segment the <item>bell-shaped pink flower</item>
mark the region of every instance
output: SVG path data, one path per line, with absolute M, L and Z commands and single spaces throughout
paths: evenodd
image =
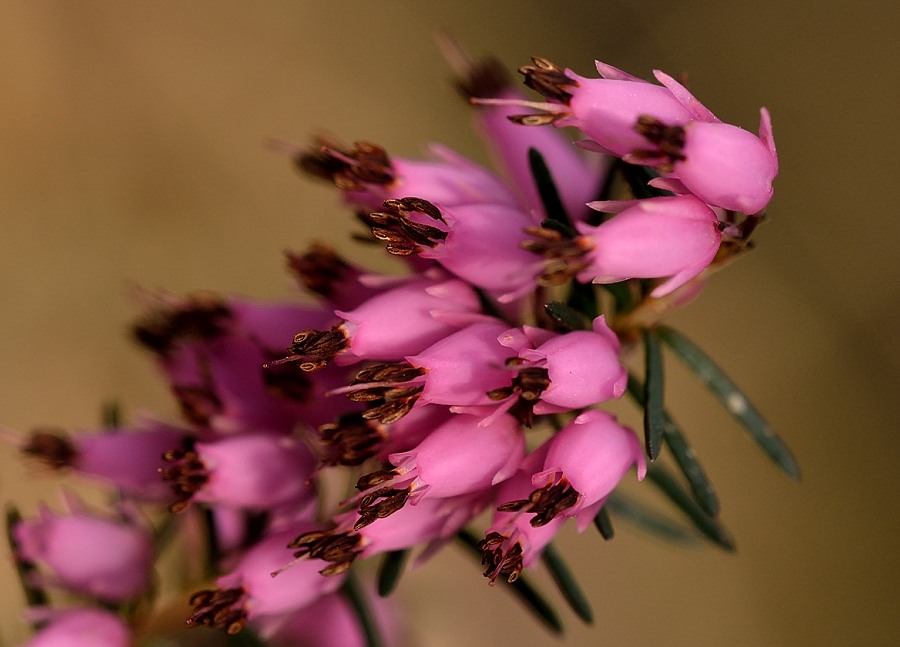
M 362 477 L 356 486 L 362 491 L 358 509 L 361 518 L 356 524 L 356 529 L 394 513 L 408 501 L 414 506 L 425 497 L 447 498 L 484 491 L 511 476 L 524 455 L 524 438 L 518 423 L 511 415 L 496 416 L 488 425 L 482 424 L 482 418 L 468 415 L 456 415 L 434 430 L 414 450 L 390 455 L 389 460 L 395 469 L 375 472 Z
M 14 528 L 14 534 L 23 558 L 50 569 L 52 580 L 68 589 L 109 602 L 120 602 L 134 598 L 142 593 L 150 583 L 153 558 L 152 542 L 147 532 L 133 523 L 111 519 L 81 512 L 58 516 L 46 508 L 42 508 L 37 519 L 20 521 Z
M 27 614 L 31 620 L 46 622 L 28 642 L 24 643 L 21 647 L 131 647 L 131 633 L 121 618 L 112 612 L 93 608 L 75 608 L 66 610 L 44 609 L 34 609 Z
M 36 430 L 20 442 L 20 449 L 25 454 L 36 458 L 54 469 L 71 469 L 83 475 L 99 478 L 120 489 L 130 496 L 143 500 L 158 501 L 165 500 L 169 489 L 159 478 L 159 470 L 166 465 L 162 457 L 167 450 L 181 446 L 190 435 L 188 431 L 153 420 L 148 420 L 136 427 L 125 427 L 94 432 L 82 432 L 69 436 L 60 430 L 44 429 Z
M 509 330 L 499 338 L 500 343 L 516 351 L 519 359 L 513 367 L 516 373 L 510 388 L 496 390 L 491 395 L 496 398 L 516 396 L 532 406 L 534 413 L 539 415 L 583 408 L 622 396 L 627 382 L 627 372 L 620 362 L 618 354 L 620 344 L 615 334 L 606 323 L 604 316 L 594 319 L 592 331 L 575 331 L 563 334 L 555 334 L 528 327 Z
M 492 586 L 499 576 L 510 582 L 516 581 L 524 568 L 530 567 L 541 554 L 544 548 L 555 536 L 566 520 L 561 516 L 554 517 L 547 524 L 535 526 L 530 523 L 531 515 L 518 511 L 505 511 L 502 506 L 493 513 L 491 523 L 480 545 L 483 555 L 482 564 L 486 566 L 485 575 Z M 533 490 L 532 475 L 543 467 L 549 445 L 545 443 L 526 457 L 514 475 L 496 487 L 494 500 L 500 503 L 527 499 Z
M 686 195 L 619 202 L 595 202 L 588 205 L 600 211 L 620 212 L 599 226 L 577 225 L 583 247 L 587 248 L 586 259 L 589 265 L 577 274 L 581 282 L 612 283 L 631 278 L 670 278 L 652 291 L 651 296 L 660 297 L 673 291 L 701 273 L 714 258 L 721 241 L 716 214 L 697 197 Z
M 194 500 L 253 510 L 269 510 L 283 506 L 298 506 L 315 494 L 309 483 L 317 462 L 309 449 L 294 438 L 265 434 L 244 434 L 211 442 L 198 442 L 192 451 L 170 451 L 166 457 L 170 464 L 163 472 L 163 476 L 170 484 L 176 500 L 169 506 L 172 512 L 181 512 Z
M 602 506 L 606 499 L 632 465 L 637 465 L 639 480 L 646 474 L 646 465 L 641 445 L 633 431 L 618 424 L 614 417 L 606 412 L 591 410 L 580 415 L 549 440 L 543 470 L 532 476 L 532 484 L 536 489 L 527 500 L 503 506 L 506 511 L 521 510 L 535 513 L 530 524 L 538 526 L 548 523 L 557 516 L 576 517 L 579 530 L 586 528 Z
M 248 550 L 230 572 L 216 580 L 217 588 L 197 592 L 190 599 L 195 611 L 187 621 L 189 625 L 200 625 L 222 627 L 229 633 L 237 633 L 251 619 L 293 612 L 312 603 L 321 597 L 336 590 L 342 583 L 343 577 L 324 578 L 319 573 L 328 563 L 315 559 L 292 561 L 292 551 L 286 547 L 296 532 L 281 532 L 269 536 Z
M 491 172 L 444 146 L 432 145 L 429 149 L 433 159 L 423 160 L 389 156 L 383 148 L 367 142 L 358 142 L 351 149 L 328 143 L 311 152 L 290 150 L 301 169 L 311 175 L 330 180 L 344 192 L 344 198 L 349 204 L 372 211 L 379 209 L 384 201 L 415 195 L 446 207 L 468 204 L 505 204 L 511 206 L 521 206 L 516 197 L 504 183 Z
M 761 109 L 760 137 L 736 126 L 722 123 L 691 122 L 684 127 L 684 143 L 680 158 L 675 161 L 671 174 L 689 191 L 708 204 L 725 209 L 754 215 L 764 209 L 773 196 L 772 183 L 778 171 L 778 162 L 772 134 L 770 117 L 767 110 Z

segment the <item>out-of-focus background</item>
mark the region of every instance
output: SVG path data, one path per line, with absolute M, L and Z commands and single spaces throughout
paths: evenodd
M 692 90 L 722 118 L 754 130 L 760 104 L 772 111 L 782 167 L 768 223 L 758 233 L 758 249 L 715 278 L 702 298 L 672 321 L 709 350 L 764 411 L 800 459 L 804 477 L 799 485 L 778 473 L 688 374 L 669 361 L 668 401 L 704 460 L 724 503 L 723 518 L 738 539 L 736 556 L 708 547 L 676 548 L 620 525 L 616 539 L 605 544 L 594 531 L 566 534 L 562 542 L 596 609 L 595 627 L 585 628 L 565 610 L 570 645 L 888 645 L 897 639 L 898 615 L 897 485 L 900 281 L 895 197 L 898 139 L 897 2 L 863 0 L 852 3 L 537 1 L 414 3 L 160 1 L 149 3 L 85 2 L 5 2 L 0 9 L 0 308 L 0 423 L 23 431 L 38 423 L 91 428 L 105 399 L 118 398 L 129 414 L 148 409 L 172 414 L 174 408 L 146 357 L 132 347 L 124 332 L 136 309 L 129 294 L 135 284 L 182 292 L 203 288 L 263 297 L 291 295 L 280 252 L 315 237 L 357 254 L 346 235 L 354 227 L 331 190 L 295 176 L 286 160 L 262 148 L 271 135 L 303 143 L 316 130 L 379 142 L 398 155 L 419 155 L 429 140 L 485 159 L 432 38 L 437 29 L 449 29 L 475 54 L 495 53 L 513 69 L 538 54 L 590 76 L 594 57 L 648 78 L 652 68 L 688 73 Z M 401 591 L 417 646 L 555 644 L 502 590 L 491 590 L 467 555 L 454 548 L 405 578 Z M 58 502 L 58 480 L 22 467 L 10 447 L 0 445 L 0 497 L 32 513 L 39 498 Z M 27 636 L 18 619 L 23 602 L 3 551 L 0 641 L 15 645 Z

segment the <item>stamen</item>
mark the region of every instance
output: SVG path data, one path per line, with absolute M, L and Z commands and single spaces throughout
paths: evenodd
M 188 626 L 204 626 L 224 628 L 228 634 L 236 634 L 247 624 L 246 593 L 243 588 L 233 588 L 231 589 L 215 589 L 198 591 L 191 596 L 189 602 L 195 609 L 194 613 L 185 621 Z
M 292 362 L 299 362 L 300 369 L 306 372 L 316 371 L 324 367 L 342 350 L 350 343 L 343 328 L 339 324 L 326 331 L 320 331 L 313 329 L 302 331 L 296 334 L 291 345 L 287 350 L 292 354 L 286 357 L 268 362 L 262 366 L 265 370 Z
M 557 230 L 544 227 L 528 227 L 524 231 L 536 238 L 522 242 L 522 248 L 543 257 L 545 261 L 544 267 L 536 279 L 541 286 L 548 287 L 565 284 L 591 264 L 585 257 L 592 247 L 589 237 L 579 236 L 575 238 L 568 238 Z
M 340 284 L 345 281 L 347 274 L 351 271 L 351 266 L 329 246 L 321 243 L 313 243 L 307 252 L 300 254 L 286 252 L 289 270 L 306 289 L 314 293 L 327 298 L 333 295 Z
M 374 144 L 366 142 L 357 142 L 351 149 L 345 149 L 338 144 L 318 138 L 317 147 L 294 155 L 295 165 L 306 174 L 332 181 L 339 189 L 349 191 L 364 191 L 371 185 L 388 185 L 396 180 L 390 158 L 384 149 Z
M 232 313 L 219 296 L 206 293 L 198 293 L 189 297 L 185 302 L 172 307 L 161 308 L 148 314 L 133 326 L 132 333 L 136 341 L 146 348 L 163 356 L 168 355 L 179 342 L 186 340 L 207 340 L 215 338 L 225 333 L 232 317 Z
M 197 453 L 191 450 L 173 449 L 163 454 L 163 459 L 173 467 L 158 469 L 163 479 L 170 482 L 170 486 L 176 499 L 168 507 L 170 512 L 177 514 L 186 510 L 195 493 L 199 491 L 209 479 L 209 471 Z
M 53 429 L 35 429 L 21 448 L 23 454 L 40 460 L 52 469 L 61 470 L 72 465 L 76 456 L 75 447 L 63 430 Z
M 525 85 L 550 100 L 557 101 L 564 104 L 568 104 L 572 97 L 571 89 L 578 87 L 578 83 L 566 75 L 564 70 L 546 59 L 539 57 L 532 57 L 533 66 L 524 66 L 519 69 L 519 73 L 525 76 Z
M 518 511 L 534 513 L 534 517 L 530 520 L 530 524 L 535 527 L 546 525 L 562 512 L 576 504 L 581 496 L 578 492 L 571 487 L 565 477 L 561 477 L 559 482 L 549 484 L 532 492 L 528 499 L 519 500 L 506 503 L 496 509 L 502 512 L 511 512 Z
M 361 414 L 355 413 L 341 416 L 336 423 L 331 423 L 320 426 L 318 431 L 322 444 L 325 448 L 325 457 L 321 460 L 328 465 L 334 465 L 357 466 L 376 455 L 379 448 L 386 439 L 386 434 L 381 426 L 364 418 Z
M 662 157 L 667 160 L 656 166 L 662 172 L 670 172 L 675 162 L 686 160 L 683 150 L 685 143 L 685 130 L 683 126 L 668 126 L 658 119 L 648 115 L 641 115 L 633 129 L 644 137 L 657 148 L 653 149 L 639 149 L 631 152 L 629 157 L 637 161 L 655 162 Z
M 433 247 L 447 238 L 447 232 L 430 225 L 417 223 L 408 218 L 413 213 L 420 213 L 443 223 L 444 219 L 439 209 L 429 202 L 420 198 L 408 197 L 397 200 L 385 200 L 384 205 L 386 211 L 367 214 L 363 213 L 359 214 L 360 219 L 368 226 L 376 239 L 386 243 L 385 248 L 391 255 L 406 256 L 418 253 L 425 247 Z
M 523 550 L 521 545 L 517 540 L 504 552 L 503 545 L 509 541 L 509 537 L 495 531 L 487 534 L 485 538 L 479 542 L 478 547 L 482 552 L 482 564 L 487 566 L 484 576 L 489 578 L 489 583 L 492 587 L 499 575 L 505 576 L 508 583 L 512 583 L 520 576 L 523 569 Z
M 312 531 L 300 535 L 288 544 L 288 548 L 296 548 L 294 556 L 298 558 L 308 557 L 314 559 L 320 559 L 333 563 L 319 572 L 323 575 L 328 576 L 340 574 L 346 571 L 362 549 L 361 543 L 362 539 L 359 535 L 332 531 Z

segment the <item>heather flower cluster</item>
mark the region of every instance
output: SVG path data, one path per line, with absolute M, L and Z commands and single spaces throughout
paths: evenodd
M 768 111 L 762 109 L 759 136 L 719 120 L 681 84 L 659 71 L 654 84 L 598 62 L 599 78 L 586 78 L 538 57 L 519 72 L 543 100 L 528 100 L 493 62 L 475 63 L 456 52 L 451 58 L 497 169 L 497 174 L 443 146 L 431 146 L 428 159 L 395 158 L 379 145 L 318 140 L 308 148 L 278 143 L 305 175 L 330 182 L 366 231 L 365 238 L 406 263 L 406 273 L 386 275 L 358 266 L 323 242 L 287 255 L 288 270 L 311 299 L 268 302 L 206 293 L 141 295 L 145 311 L 133 328 L 134 338 L 154 359 L 183 414 L 177 422 L 150 418 L 72 435 L 47 428 L 13 438 L 23 452 L 53 467 L 104 481 L 118 492 L 114 511 L 98 512 L 71 498 L 66 513 L 46 510 L 11 525 L 15 551 L 30 590 L 59 589 L 75 596 L 78 604 L 30 610 L 39 628 L 28 647 L 56 647 L 73 644 L 124 647 L 149 630 L 132 611 L 154 597 L 154 567 L 164 526 L 202 528 L 207 581 L 191 595 L 188 625 L 219 627 L 232 634 L 248 626 L 271 645 L 362 645 L 379 626 L 389 645 L 403 642 L 395 616 L 356 582 L 357 562 L 418 548 L 420 563 L 461 533 L 475 533 L 486 581 L 514 583 L 538 562 L 568 518 L 580 529 L 608 526 L 607 502 L 630 471 L 641 481 L 660 450 L 651 428 L 644 440 L 601 407 L 635 387 L 625 360 L 667 311 L 695 297 L 708 275 L 742 251 L 771 197 L 777 161 Z M 636 390 L 638 400 L 654 400 L 650 341 L 645 388 Z M 343 496 L 322 490 L 342 478 L 349 484 Z M 563 128 L 574 128 L 582 137 L 575 146 Z

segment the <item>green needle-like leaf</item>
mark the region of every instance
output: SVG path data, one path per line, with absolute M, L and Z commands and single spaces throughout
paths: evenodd
M 651 464 L 648 468 L 647 476 L 652 483 L 662 491 L 694 524 L 703 534 L 715 543 L 726 550 L 733 551 L 735 547 L 733 540 L 729 532 L 714 518 L 706 513 L 672 475 L 659 464 Z
M 665 425 L 663 405 L 664 393 L 664 382 L 662 356 L 658 340 L 653 330 L 647 330 L 643 331 L 645 363 L 644 404 L 644 426 L 646 451 L 651 461 L 656 460 L 660 452 Z
M 14 533 L 14 527 L 22 521 L 22 517 L 18 508 L 10 504 L 6 510 L 6 533 L 14 563 L 25 598 L 27 606 L 39 606 L 48 605 L 49 599 L 45 591 L 40 587 L 34 585 L 32 574 L 36 571 L 33 563 L 21 557 Z M 38 628 L 40 623 L 36 623 L 34 628 Z
M 637 198 L 642 199 L 667 196 L 673 196 L 671 192 L 650 186 L 646 183 L 659 176 L 656 172 L 649 167 L 634 165 L 626 163 L 621 163 L 620 167 L 622 174 L 633 194 Z
M 664 438 L 681 471 L 687 480 L 696 499 L 708 514 L 715 516 L 719 513 L 719 501 L 714 488 L 708 478 L 695 453 L 680 428 L 667 412 L 663 410 L 664 425 L 663 430 Z M 645 395 L 643 385 L 633 375 L 629 374 L 627 389 L 629 396 L 641 407 L 645 406 Z
M 109 429 L 118 429 L 121 425 L 122 416 L 120 403 L 116 400 L 111 400 L 104 403 L 102 413 L 102 425 Z
M 384 643 L 378 627 L 364 595 L 354 574 L 349 572 L 342 589 L 352 607 L 359 621 L 364 634 L 366 647 L 383 647 Z
M 550 318 L 563 328 L 569 331 L 590 329 L 590 325 L 582 313 L 558 301 L 550 301 L 544 307 L 545 311 Z
M 388 552 L 384 555 L 378 572 L 377 587 L 378 594 L 383 597 L 389 596 L 396 588 L 402 575 L 409 552 L 408 550 L 397 550 Z
M 529 148 L 528 153 L 529 166 L 539 192 L 547 217 L 564 225 L 572 231 L 572 222 L 566 212 L 551 174 L 542 154 L 536 148 Z
M 593 624 L 593 613 L 590 605 L 568 566 L 552 544 L 548 544 L 544 549 L 541 558 L 544 564 L 563 596 L 577 616 L 588 624 Z
M 224 642 L 227 647 L 266 647 L 267 644 L 250 628 L 244 627 L 241 631 L 235 634 L 224 634 L 225 638 Z
M 615 534 L 614 528 L 606 504 L 598 512 L 593 521 L 595 526 L 603 538 L 607 541 L 612 540 Z
M 541 594 L 529 583 L 525 577 L 521 576 L 506 587 L 520 599 L 550 631 L 560 635 L 563 631 L 563 625 L 557 613 Z M 455 536 L 465 546 L 480 560 L 481 552 L 478 547 L 479 539 L 468 530 L 463 529 Z
M 631 498 L 614 491 L 605 505 L 611 512 L 644 531 L 667 541 L 687 546 L 697 543 L 698 537 L 691 531 L 659 514 L 651 508 Z
M 600 315 L 600 307 L 598 303 L 597 293 L 594 285 L 590 283 L 584 284 L 573 281 L 566 302 L 568 306 L 581 313 L 590 321 Z
M 657 330 L 659 336 L 702 382 L 719 400 L 730 414 L 738 420 L 756 442 L 784 472 L 796 480 L 800 478 L 799 468 L 791 452 L 749 400 L 713 360 L 691 341 L 675 330 L 661 325 Z

